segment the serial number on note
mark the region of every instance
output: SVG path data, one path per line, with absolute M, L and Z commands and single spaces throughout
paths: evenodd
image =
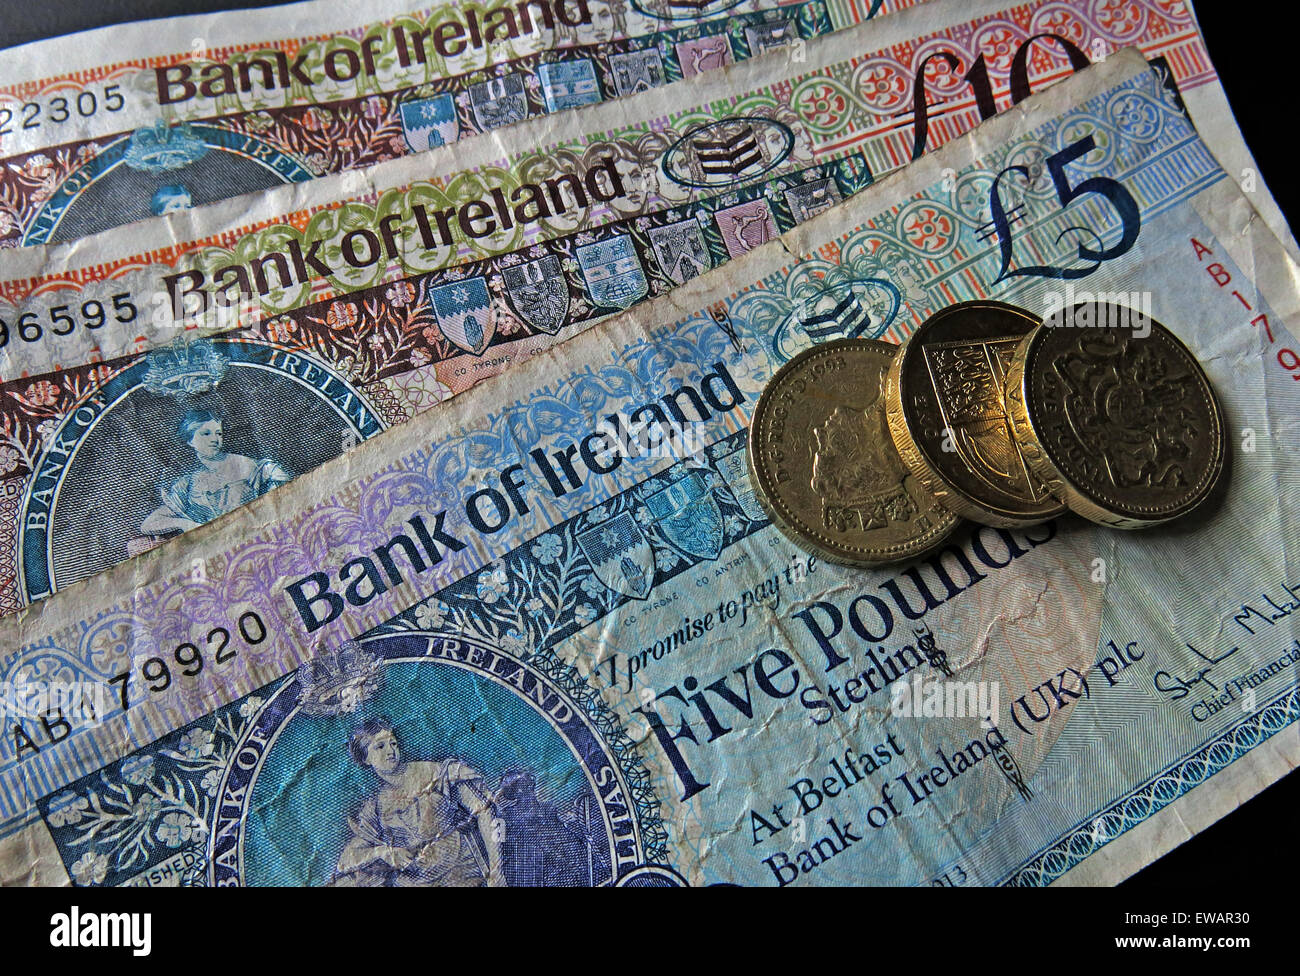
M 14 756 L 19 762 L 65 740 L 77 732 L 99 724 L 112 709 L 103 698 L 115 694 L 122 713 L 141 700 L 139 695 L 132 701 L 132 680 L 138 674 L 149 694 L 161 694 L 176 685 L 197 678 L 206 668 L 226 665 L 244 650 L 264 643 L 269 635 L 265 622 L 256 611 L 249 610 L 240 615 L 231 626 L 212 626 L 203 638 L 176 644 L 168 653 L 151 656 L 110 677 L 106 683 L 85 681 L 61 684 L 57 695 L 49 694 L 51 707 L 22 708 L 21 714 L 36 721 L 11 723 L 9 731 Z
M 35 101 L 20 103 L 17 107 L 0 106 L 0 138 L 24 130 L 36 129 L 49 124 L 61 125 L 77 118 L 90 119 L 101 111 L 118 112 L 125 108 L 125 98 L 118 84 L 111 84 L 100 90 L 86 89 L 74 95 L 62 95 L 51 98 L 43 103 Z
M 13 338 L 29 343 L 40 341 L 46 333 L 57 336 L 68 336 L 80 326 L 92 331 L 101 328 L 105 323 L 109 313 L 102 301 L 93 299 L 80 303 L 80 316 L 75 313 L 77 302 L 50 307 L 44 316 L 34 311 L 23 312 L 15 321 L 12 329 L 6 320 L 0 317 L 0 348 L 5 348 Z M 129 323 L 137 319 L 138 311 L 128 292 L 110 295 L 112 317 L 119 323 Z
M 140 663 L 138 672 L 150 693 L 158 694 L 167 691 L 175 681 L 199 676 L 210 661 L 214 665 L 226 664 L 238 656 L 239 644 L 231 630 L 223 626 L 216 626 L 207 632 L 202 649 L 196 642 L 184 642 L 175 646 L 168 657 L 152 656 Z M 265 641 L 269 633 L 259 614 L 250 610 L 241 615 L 236 622 L 235 631 L 245 647 L 253 647 Z M 137 669 L 132 667 L 109 678 L 109 684 L 119 686 L 121 708 L 125 712 L 131 704 L 130 688 L 131 680 Z

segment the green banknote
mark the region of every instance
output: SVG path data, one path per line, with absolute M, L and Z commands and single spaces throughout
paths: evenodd
M 8 881 L 154 885 L 687 884 L 1040 884 L 1117 881 L 1171 848 L 1297 764 L 1297 483 L 1285 473 L 1300 439 L 1300 344 L 1289 326 L 1300 312 L 1294 264 L 1189 123 L 1177 100 L 1137 55 L 1125 51 L 1032 98 L 767 245 L 432 409 L 186 537 L 0 621 L 7 687 L 18 688 L 0 745 L 0 864 Z M 1122 301 L 1172 327 L 1205 367 L 1223 407 L 1234 457 L 1223 494 L 1190 519 L 1146 532 L 1116 533 L 1070 517 L 1016 531 L 967 527 L 928 559 L 869 571 L 829 565 L 794 548 L 765 518 L 744 472 L 747 419 L 773 370 L 822 338 L 831 319 L 868 323 L 861 334 L 898 341 L 937 309 L 986 296 L 1034 309 L 1070 300 Z M 1174 410 L 1175 377 L 1119 376 L 1124 396 Z M 651 444 L 624 434 L 645 425 L 668 435 Z M 1179 446 L 1159 438 L 1147 447 L 1164 459 Z M 900 276 L 894 255 L 907 255 L 916 278 Z
M 0 67 L 0 248 L 68 241 L 150 216 L 376 164 L 533 118 L 642 92 L 885 14 L 885 0 L 536 0 L 449 2 L 310 0 L 275 9 L 197 15 L 105 27 L 91 32 L 41 41 L 8 51 Z M 890 11 L 919 1 L 891 0 Z

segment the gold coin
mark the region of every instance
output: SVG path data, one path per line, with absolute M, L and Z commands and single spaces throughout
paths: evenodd
M 748 456 L 751 479 L 761 504 L 776 526 L 795 543 L 832 561 L 862 567 L 918 556 L 945 539 L 959 520 L 938 503 L 900 461 L 886 426 L 883 380 L 899 346 L 866 339 L 844 339 L 826 343 L 797 355 L 777 371 L 760 396 L 751 421 Z
M 1013 434 L 1004 399 L 1005 380 L 1013 355 L 1023 336 L 1038 326 L 1041 320 L 1020 308 L 994 301 L 972 301 L 951 306 L 930 317 L 915 331 L 892 364 L 886 382 L 886 406 L 890 434 L 903 461 L 930 493 L 955 514 L 990 525 L 1009 528 L 1033 525 L 1062 514 L 1066 508 L 1028 467 Z
M 1056 316 L 1020 341 L 1008 375 L 1006 397 L 1015 432 L 1030 468 L 1076 513 L 1104 525 L 1129 529 L 1156 525 L 1190 512 L 1209 495 L 1224 469 L 1227 446 L 1222 413 L 1207 377 L 1192 353 L 1165 326 L 1126 307 L 1106 303 L 1080 303 Z

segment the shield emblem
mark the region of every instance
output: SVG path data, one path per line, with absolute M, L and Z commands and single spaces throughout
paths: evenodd
M 794 33 L 791 22 L 785 20 L 779 20 L 744 28 L 744 32 L 748 43 L 751 56 L 756 56 L 789 44 L 794 37 Z
M 718 211 L 714 218 L 729 254 L 735 258 L 777 237 L 779 232 L 767 201 L 761 198 Z
M 701 471 L 693 469 L 645 499 L 645 505 L 654 517 L 658 531 L 675 547 L 695 557 L 713 560 L 719 556 L 723 539 L 723 524 L 720 510 L 715 497 L 704 481 Z
M 662 60 L 657 50 L 651 49 L 612 55 L 610 59 L 610 65 L 614 80 L 619 97 L 659 87 L 665 83 Z
M 480 128 L 485 131 L 525 120 L 529 114 L 524 79 L 520 73 L 512 73 L 504 76 L 473 84 L 469 88 L 471 109 Z
M 485 277 L 475 277 L 449 283 L 432 288 L 430 294 L 437 322 L 444 336 L 457 347 L 474 355 L 481 355 L 492 337 L 491 302 Z
M 459 125 L 453 95 L 445 94 L 434 97 L 401 103 L 399 107 L 404 139 L 413 152 L 418 152 L 455 142 L 459 134 Z
M 824 211 L 842 200 L 838 187 L 832 179 L 828 178 L 793 187 L 785 192 L 785 198 L 796 222 L 801 223 Z
M 692 219 L 657 227 L 649 228 L 647 232 L 660 267 L 676 284 L 682 284 L 708 270 L 712 264 L 705 240 L 697 221 Z
M 628 235 L 617 235 L 608 239 L 580 246 L 576 250 L 576 256 L 589 292 L 595 304 L 625 309 L 648 294 L 648 283 L 632 240 Z
M 703 72 L 722 68 L 732 63 L 732 57 L 728 38 L 720 33 L 710 36 L 680 42 L 675 45 L 678 56 L 683 78 L 690 78 Z
M 551 254 L 519 265 L 502 268 L 502 274 L 509 302 L 519 316 L 540 331 L 554 335 L 564 323 L 569 309 L 568 285 L 557 258 Z
M 733 450 L 714 459 L 712 465 L 729 488 L 740 508 L 751 521 L 767 521 L 767 516 L 760 505 L 749 477 L 747 461 L 747 450 L 743 442 Z
M 1003 393 L 1006 376 L 1021 336 L 928 344 L 923 349 L 942 423 L 951 433 L 953 447 L 975 476 L 994 489 L 1041 501 L 1049 497 L 1046 488 L 1031 472 L 1012 433 Z
M 602 101 L 592 62 L 588 60 L 549 62 L 538 67 L 538 74 L 548 111 L 554 112 Z
M 650 593 L 654 575 L 653 551 L 645 535 L 629 513 L 623 512 L 577 534 L 577 541 L 590 563 L 596 575 L 610 590 L 640 600 L 646 599 Z

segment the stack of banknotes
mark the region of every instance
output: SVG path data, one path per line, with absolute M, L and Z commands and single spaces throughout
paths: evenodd
M 1300 536 L 1300 339 L 1300 252 L 1239 134 L 1189 5 L 1158 0 L 794 0 L 488 0 L 420 7 L 411 0 L 313 0 L 288 6 L 109 28 L 7 51 L 0 75 L 0 880 L 11 885 L 1023 885 L 1115 883 L 1159 857 L 1299 764 Z

